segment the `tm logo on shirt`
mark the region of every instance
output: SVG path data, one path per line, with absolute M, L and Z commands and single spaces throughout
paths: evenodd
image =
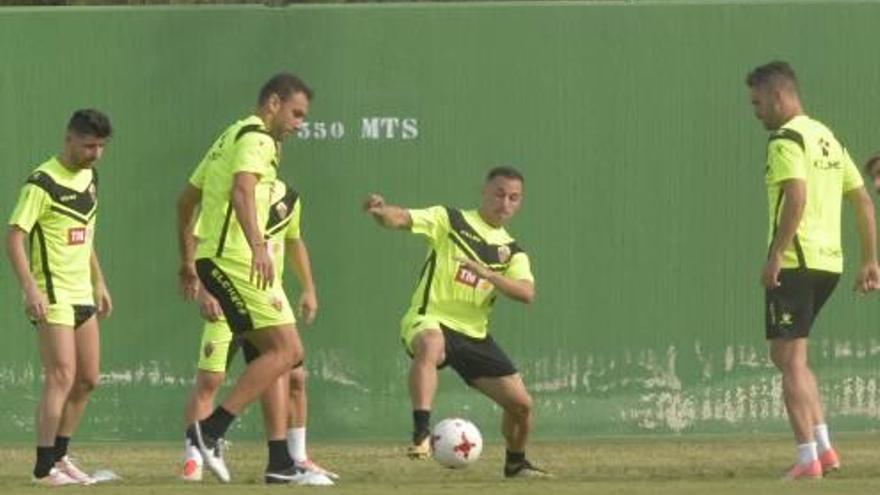
M 476 288 L 481 278 L 475 273 L 467 268 L 463 266 L 459 266 L 454 279 L 458 282 L 474 288 Z
M 76 227 L 68 229 L 68 245 L 76 245 L 85 244 L 87 235 L 86 232 L 86 228 L 82 227 Z

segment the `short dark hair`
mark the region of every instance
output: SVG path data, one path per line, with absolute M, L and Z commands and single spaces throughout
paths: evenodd
M 871 156 L 866 162 L 864 168 L 867 173 L 870 173 L 875 164 L 880 163 L 880 151 Z
M 89 108 L 91 109 L 81 109 L 74 112 L 69 121 L 67 126 L 67 130 L 83 136 L 93 136 L 99 138 L 106 138 L 112 136 L 112 127 L 109 117 L 101 111 Z
M 768 87 L 777 88 L 783 85 L 788 85 L 796 91 L 798 87 L 796 74 L 792 67 L 786 62 L 782 61 L 773 61 L 757 67 L 750 72 L 746 78 L 746 83 L 750 88 L 763 87 Z
M 258 100 L 258 105 L 263 105 L 268 101 L 272 94 L 276 94 L 283 100 L 287 100 L 294 94 L 300 92 L 305 94 L 309 101 L 313 99 L 314 91 L 299 77 L 291 73 L 283 72 L 271 77 L 262 87 L 259 93 Z
M 486 177 L 486 183 L 497 177 L 501 177 L 518 180 L 523 183 L 525 182 L 522 173 L 510 166 L 496 166 L 489 171 Z

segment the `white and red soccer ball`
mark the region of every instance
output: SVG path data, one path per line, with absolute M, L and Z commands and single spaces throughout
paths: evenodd
M 463 468 L 479 459 L 483 445 L 482 437 L 477 427 L 470 421 L 459 418 L 449 418 L 441 421 L 434 426 L 431 439 L 434 460 L 444 466 L 450 468 Z

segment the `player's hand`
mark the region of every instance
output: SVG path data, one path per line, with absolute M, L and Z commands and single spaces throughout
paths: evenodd
M 864 263 L 858 272 L 854 286 L 854 290 L 863 294 L 876 290 L 880 290 L 880 266 L 875 262 L 868 263 Z
M 109 317 L 113 309 L 112 299 L 108 290 L 105 284 L 101 283 L 95 285 L 94 292 L 94 297 L 97 307 L 97 314 L 99 318 L 104 318 Z
M 491 276 L 492 272 L 488 267 L 479 262 L 466 257 L 456 257 L 455 260 L 477 275 L 482 278 L 487 279 Z
M 303 318 L 306 325 L 311 325 L 315 319 L 318 309 L 318 304 L 317 297 L 314 291 L 303 291 L 300 296 L 298 306 L 300 316 Z
M 778 279 L 782 263 L 782 255 L 771 254 L 764 266 L 761 277 L 761 284 L 768 289 L 773 289 L 778 287 L 781 285 Z
M 268 249 L 268 244 L 265 242 L 261 242 L 252 247 L 253 254 L 249 280 L 256 285 L 259 289 L 263 290 L 273 285 L 274 277 L 274 265 Z
M 186 301 L 191 301 L 195 300 L 198 294 L 199 286 L 199 279 L 195 267 L 193 263 L 183 263 L 178 271 L 179 285 L 179 289 L 181 294 Z
M 29 317 L 36 321 L 44 321 L 46 317 L 48 309 L 48 298 L 35 286 L 33 286 L 25 292 L 25 311 Z
M 205 290 L 199 291 L 198 299 L 200 311 L 203 318 L 211 322 L 217 322 L 223 314 L 222 309 L 217 299 Z
M 373 193 L 366 198 L 363 204 L 363 210 L 371 214 L 375 215 L 380 212 L 381 208 L 385 206 L 385 202 L 384 198 L 380 195 Z

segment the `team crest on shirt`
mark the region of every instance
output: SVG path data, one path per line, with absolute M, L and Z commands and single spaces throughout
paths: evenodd
M 87 191 L 92 201 L 95 202 L 96 200 L 96 187 L 94 183 L 90 184 Z
M 215 349 L 214 344 L 210 342 L 207 342 L 203 348 L 203 352 L 206 358 L 209 358 L 213 353 Z
M 282 201 L 283 202 L 278 202 L 275 207 L 275 209 L 280 218 L 285 218 L 288 212 L 288 208 L 286 204 Z
M 509 246 L 505 245 L 498 246 L 498 258 L 500 263 L 506 263 L 510 259 L 511 255 L 511 250 Z

